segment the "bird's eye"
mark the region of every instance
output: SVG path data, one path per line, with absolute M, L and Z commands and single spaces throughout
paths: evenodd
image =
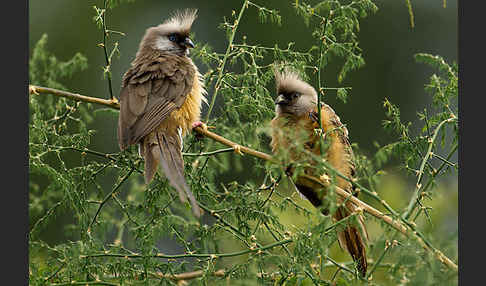
M 293 96 L 295 98 L 297 98 L 301 96 L 301 94 L 299 93 L 294 93 Z
M 175 42 L 177 40 L 177 36 L 174 34 L 169 35 L 168 37 L 170 41 Z

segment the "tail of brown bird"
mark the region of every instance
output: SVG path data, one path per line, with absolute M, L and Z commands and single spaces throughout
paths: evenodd
M 358 218 L 359 223 L 358 227 L 348 224 L 342 231 L 338 231 L 338 240 L 341 247 L 342 248 L 347 250 L 357 265 L 358 270 L 363 278 L 366 276 L 367 268 L 367 262 L 365 244 L 365 240 L 363 239 L 363 235 L 365 236 L 364 238 L 367 239 L 367 233 L 361 214 Z M 347 217 L 350 213 L 348 209 L 353 207 L 347 204 L 347 209 L 343 207 L 339 207 L 335 213 L 333 214 L 333 218 L 338 221 Z
M 168 179 L 170 184 L 178 191 L 180 201 L 184 203 L 189 199 L 193 212 L 196 217 L 200 217 L 202 213 L 193 194 L 188 186 L 184 177 L 184 166 L 181 149 L 182 149 L 182 143 L 181 138 L 177 133 L 171 134 L 159 131 L 155 131 L 144 139 L 140 146 L 140 154 L 145 158 L 145 180 L 147 184 L 152 180 L 159 165 Z

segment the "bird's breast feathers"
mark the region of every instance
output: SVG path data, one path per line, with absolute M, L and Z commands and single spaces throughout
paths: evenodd
M 320 154 L 321 150 L 318 144 L 320 139 L 314 130 L 319 127 L 318 123 L 313 121 L 308 115 L 297 118 L 291 118 L 278 116 L 272 120 L 273 132 L 271 145 L 274 152 L 278 152 L 278 150 L 282 148 L 290 152 L 290 158 L 296 160 L 302 155 L 298 152 L 292 151 L 292 145 L 302 143 L 310 151 L 317 155 L 322 155 L 332 165 L 339 171 L 348 176 L 350 175 L 349 163 L 352 156 L 352 150 L 348 140 L 348 131 L 332 108 L 324 103 L 321 110 L 321 123 L 323 131 L 330 144 L 324 154 Z M 347 185 L 344 180 L 341 185 Z
M 203 82 L 202 77 L 195 66 L 196 71 L 196 75 L 192 87 L 183 104 L 179 109 L 172 112 L 167 120 L 179 123 L 178 126 L 180 126 L 182 130 L 182 137 L 192 128 L 192 123 L 200 119 L 200 112 L 202 101 L 207 102 L 205 97 L 206 91 Z

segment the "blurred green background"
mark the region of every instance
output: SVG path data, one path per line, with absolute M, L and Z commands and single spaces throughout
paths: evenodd
M 400 107 L 403 121 L 418 122 L 416 112 L 430 107 L 431 100 L 424 90 L 424 86 L 435 71 L 427 65 L 416 63 L 413 58 L 413 54 L 421 52 L 440 55 L 449 63 L 457 62 L 457 1 L 448 0 L 445 9 L 442 0 L 412 1 L 415 27 L 411 28 L 408 11 L 405 1 L 374 1 L 379 8 L 378 12 L 362 20 L 359 33 L 360 43 L 366 63 L 364 67 L 349 74 L 343 83 L 338 84 L 337 79 L 338 66 L 332 65 L 324 71 L 324 84 L 329 87 L 351 86 L 352 90 L 346 105 L 331 92 L 324 100 L 334 108 L 350 131 L 350 140 L 357 143 L 365 153 L 375 154 L 374 140 L 381 145 L 391 142 L 394 138 L 382 130 L 381 123 L 385 116 L 383 101 L 385 97 Z M 102 7 L 104 1 L 29 0 L 29 54 L 43 33 L 49 34 L 47 48 L 61 60 L 68 60 L 78 51 L 87 56 L 89 67 L 64 83 L 71 91 L 90 96 L 109 98 L 107 83 L 103 78 L 104 52 L 98 45 L 102 40 L 102 34 L 93 21 L 95 13 L 94 6 Z M 207 43 L 216 51 L 225 52 L 227 41 L 223 30 L 218 28 L 224 17 L 229 17 L 233 10 L 237 12 L 241 6 L 241 1 L 226 1 L 222 0 L 202 1 L 179 0 L 175 1 L 140 0 L 120 5 L 110 11 L 106 19 L 108 28 L 124 32 L 126 36 L 113 35 L 111 40 L 119 42 L 120 56 L 114 58 L 112 66 L 113 90 L 118 97 L 122 75 L 129 66 L 137 50 L 139 42 L 147 27 L 158 25 L 173 11 L 180 8 L 194 7 L 199 10 L 199 16 L 192 28 L 195 43 L 201 45 Z M 311 34 L 292 6 L 293 1 L 271 0 L 254 2 L 271 9 L 278 9 L 282 18 L 282 26 L 268 23 L 261 24 L 255 9 L 245 14 L 236 36 L 237 43 L 244 35 L 248 44 L 285 47 L 293 41 L 297 50 L 307 50 L 314 42 Z M 440 182 L 436 192 L 442 195 L 434 199 L 432 217 L 437 232 L 452 233 L 457 232 L 457 173 Z M 385 178 L 379 188 L 383 197 L 398 211 L 405 206 L 409 198 L 415 178 L 389 175 Z M 97 130 L 92 142 L 92 149 L 108 153 L 119 152 L 116 137 L 116 117 L 99 115 L 89 128 Z M 44 238 L 49 242 L 60 240 L 62 235 L 57 228 L 49 228 Z M 202 73 L 206 71 L 204 65 L 199 65 Z M 418 134 L 418 129 L 412 125 L 412 131 Z M 202 111 L 204 116 L 208 106 L 204 106 Z M 66 218 L 58 218 L 58 224 L 62 222 Z M 213 92 L 209 88 L 209 98 Z M 457 161 L 457 157 L 453 157 L 451 161 Z

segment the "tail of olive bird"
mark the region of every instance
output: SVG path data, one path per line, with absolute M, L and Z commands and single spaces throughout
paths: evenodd
M 364 225 L 362 216 L 359 216 L 358 219 L 359 225 L 355 226 L 348 224 L 346 226 L 343 230 L 339 230 L 337 234 L 339 243 L 342 248 L 347 250 L 357 265 L 357 268 L 363 278 L 366 276 L 367 268 L 367 260 L 366 255 L 365 242 L 362 235 L 367 236 L 367 232 Z M 333 215 L 333 218 L 338 221 L 343 219 L 350 215 L 349 206 L 345 208 L 341 206 L 337 210 Z
M 154 140 L 144 140 L 144 142 L 140 144 L 140 154 L 145 158 L 145 179 L 146 183 L 150 182 L 155 174 L 159 164 L 170 184 L 178 191 L 179 197 L 181 202 L 187 202 L 188 197 L 195 217 L 200 217 L 202 213 L 193 194 L 188 186 L 184 177 L 184 166 L 181 149 L 182 149 L 182 140 L 178 133 L 171 133 L 158 131 L 154 131 L 152 138 L 146 138 Z

